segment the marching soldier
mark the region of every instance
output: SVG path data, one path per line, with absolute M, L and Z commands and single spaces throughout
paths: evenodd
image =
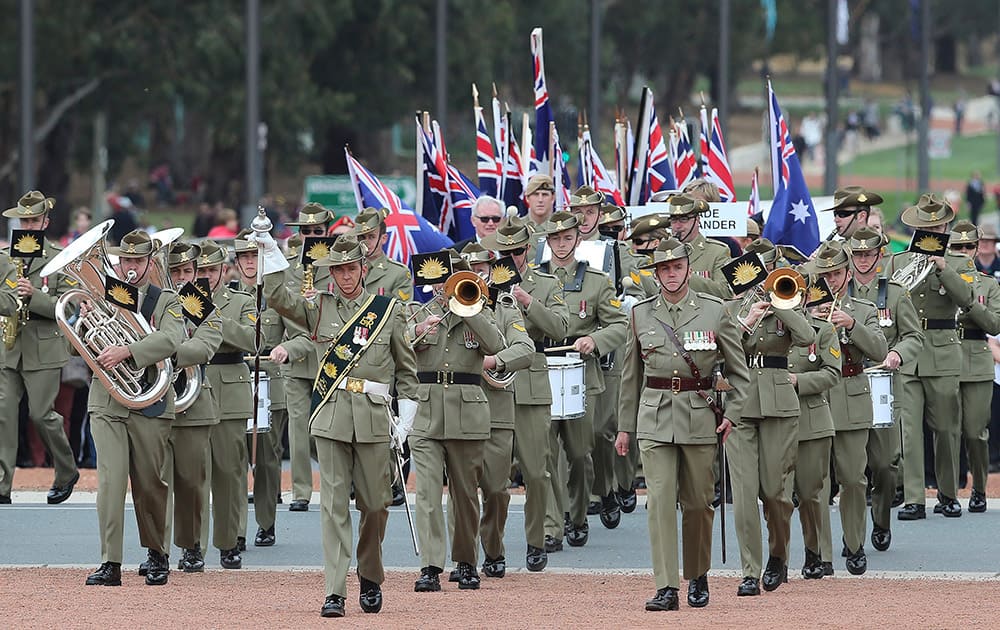
M 624 363 L 616 451 L 623 456 L 630 450 L 631 434 L 637 437 L 648 489 L 648 524 L 657 592 L 645 605 L 646 610 L 678 610 L 677 503 L 682 512 L 684 578 L 689 580 L 688 605 L 701 608 L 710 602 L 707 574 L 711 564 L 711 545 L 714 513 L 712 505 L 714 490 L 712 469 L 716 456 L 716 433 L 726 437 L 739 419 L 749 379 L 739 335 L 720 299 L 688 289 L 690 245 L 671 238 L 662 241 L 645 268 L 653 269 L 661 290 L 659 295 L 639 302 L 633 309 L 631 331 Z M 726 377 L 733 388 L 729 395 L 725 412 L 718 410 L 711 391 L 714 385 L 713 370 L 718 361 L 724 360 Z
M 916 361 L 901 364 L 903 390 L 897 395 L 903 399 L 902 415 L 903 421 L 902 445 L 905 506 L 896 514 L 899 520 L 925 519 L 924 452 L 923 421 L 934 433 L 934 458 L 939 497 L 945 517 L 961 517 L 962 509 L 957 500 L 958 446 L 961 429 L 955 410 L 960 406 L 959 387 L 962 357 L 960 340 L 956 330 L 955 310 L 972 308 L 975 301 L 972 285 L 961 278 L 960 273 L 970 274 L 976 270 L 970 259 L 945 252 L 941 246 L 941 255 L 932 256 L 911 252 L 902 252 L 891 256 L 886 271 L 887 278 L 912 262 L 932 265 L 924 278 L 916 277 L 906 286 L 924 331 L 924 343 Z M 899 217 L 903 224 L 944 235 L 956 212 L 937 195 L 923 194 L 915 206 L 908 207 Z
M 669 227 L 672 235 L 679 240 L 692 246 L 690 261 L 692 275 L 691 288 L 699 292 L 707 292 L 725 299 L 730 298 L 731 294 L 721 275 L 721 267 L 731 261 L 730 251 L 726 245 L 716 240 L 708 239 L 700 233 L 699 215 L 711 211 L 708 203 L 700 199 L 696 199 L 683 195 L 674 195 L 669 198 Z
M 304 330 L 286 319 L 286 341 L 279 345 L 287 354 L 288 367 L 284 370 L 288 420 L 288 434 L 292 488 L 292 500 L 289 506 L 289 512 L 308 511 L 313 488 L 313 479 L 311 458 L 312 444 L 308 423 L 311 395 L 314 381 L 319 370 L 318 358 L 313 331 Z M 297 226 L 300 239 L 326 236 L 334 216 L 319 203 L 308 203 L 301 209 L 295 222 L 286 222 L 287 226 Z M 305 272 L 303 266 L 298 265 L 287 274 L 286 284 L 291 291 L 301 291 Z M 329 281 L 328 268 L 318 266 L 312 272 L 314 286 L 325 286 Z
M 524 222 L 526 228 L 532 236 L 529 247 L 529 260 L 534 259 L 535 248 L 544 242 L 545 233 L 543 227 L 554 211 L 555 197 L 555 190 L 552 178 L 548 175 L 538 174 L 530 178 L 524 192 L 528 212 Z
M 651 214 L 633 220 L 630 224 L 630 230 L 626 240 L 631 241 L 633 252 L 638 256 L 649 258 L 658 246 L 661 241 L 669 237 L 669 222 L 663 215 Z
M 48 504 L 59 504 L 69 498 L 80 475 L 64 427 L 64 420 L 53 408 L 61 381 L 60 373 L 69 356 L 66 341 L 55 320 L 55 302 L 71 285 L 72 281 L 65 276 L 41 277 L 40 270 L 62 249 L 52 241 L 29 233 L 4 250 L 20 270 L 6 286 L 15 290 L 20 302 L 19 312 L 7 318 L 5 334 L 7 346 L 0 373 L 6 404 L 0 405 L 0 426 L 11 427 L 4 434 L 14 436 L 0 448 L 0 502 L 9 502 L 16 455 L 19 402 L 26 393 L 29 417 L 51 458 L 55 472 L 53 484 L 47 495 Z M 16 206 L 3 212 L 3 217 L 19 219 L 22 230 L 45 230 L 49 224 L 49 213 L 55 202 L 37 191 L 30 191 L 20 198 Z
M 750 371 L 750 384 L 739 422 L 735 425 L 729 448 L 735 524 L 744 578 L 737 591 L 738 596 L 759 596 L 762 559 L 760 518 L 757 505 L 758 497 L 762 500 L 767 527 L 770 554 L 763 576 L 764 589 L 771 592 L 787 581 L 787 551 L 793 505 L 784 489 L 786 481 L 794 467 L 798 433 L 799 400 L 788 372 L 788 351 L 791 346 L 808 346 L 816 338 L 813 328 L 798 310 L 772 308 L 770 302 L 758 301 L 751 304 L 744 323 L 742 340 Z M 772 244 L 770 258 L 769 269 L 777 255 Z M 733 286 L 734 293 L 740 294 L 743 285 Z
M 0 505 L 11 503 L 11 489 L 16 460 L 18 442 L 19 416 L 9 411 L 0 415 Z M 18 313 L 17 274 L 11 259 L 6 253 L 0 252 L 0 316 L 8 318 Z M 6 331 L 6 326 L 12 325 L 9 319 L 0 321 L 0 330 Z M 0 344 L 0 358 L 6 355 L 6 344 Z M 7 408 L 12 406 L 8 401 L 0 399 L 0 406 Z M 6 396 L 6 389 L 0 384 L 0 396 Z M 5 370 L 0 370 L 0 378 L 6 378 Z
M 480 581 L 475 565 L 480 514 L 477 490 L 483 471 L 484 446 L 490 435 L 489 405 L 481 386 L 483 358 L 500 353 L 504 345 L 491 312 L 484 309 L 467 316 L 458 316 L 445 309 L 447 296 L 440 295 L 426 307 L 430 314 L 415 325 L 419 409 L 410 440 L 410 450 L 417 481 L 416 522 L 423 566 L 414 586 L 416 592 L 440 591 L 439 577 L 445 560 L 445 526 L 442 508 L 442 477 L 447 469 L 450 498 L 449 509 L 455 513 L 455 535 L 452 541 L 451 557 L 456 563 L 460 589 L 479 589 Z M 453 268 L 469 267 L 463 262 L 453 264 Z M 450 255 L 451 250 L 444 250 L 441 255 Z
M 891 543 L 891 509 L 897 485 L 902 420 L 900 414 L 903 388 L 899 370 L 902 365 L 912 365 L 917 359 L 923 344 L 924 336 L 917 314 L 905 288 L 881 275 L 882 249 L 886 241 L 882 234 L 865 226 L 855 231 L 849 240 L 851 252 L 852 276 L 848 286 L 848 294 L 875 303 L 878 314 L 878 322 L 887 341 L 888 352 L 881 366 L 893 372 L 893 389 L 898 393 L 893 402 L 892 410 L 894 426 L 888 429 L 869 429 L 867 446 L 867 463 L 871 472 L 872 492 L 871 498 L 873 529 L 871 535 L 872 546 L 879 551 L 886 551 Z
M 839 411 L 834 418 L 833 462 L 837 480 L 840 485 L 840 513 L 844 536 L 844 553 L 847 570 L 855 576 L 867 571 L 867 560 L 863 545 L 866 529 L 866 486 L 867 445 L 873 422 L 873 409 L 869 380 L 864 371 L 866 366 L 880 363 L 886 358 L 887 343 L 879 324 L 879 318 L 874 304 L 848 294 L 848 284 L 851 275 L 848 251 L 842 241 L 822 243 L 811 262 L 813 270 L 826 281 L 835 300 L 825 307 L 825 316 L 834 326 L 840 338 L 842 356 L 841 379 L 829 392 L 831 406 Z
M 960 275 L 973 286 L 974 300 L 971 306 L 960 314 L 959 321 L 963 352 L 962 370 L 960 379 L 962 436 L 967 450 L 969 471 L 972 475 L 972 489 L 968 508 L 971 513 L 985 512 L 987 508 L 985 491 L 989 464 L 988 449 L 990 410 L 994 364 L 992 354 L 986 341 L 986 335 L 996 335 L 1000 330 L 1000 287 L 993 277 L 970 269 Z M 959 221 L 952 229 L 949 247 L 952 253 L 970 257 L 975 255 L 981 233 L 975 225 L 967 221 Z M 934 508 L 936 512 L 944 508 L 940 502 Z
M 87 585 L 120 586 L 126 491 L 131 487 L 141 545 L 148 549 L 148 569 L 144 580 L 147 585 L 166 585 L 169 572 L 169 541 L 165 533 L 168 490 L 162 474 L 174 410 L 174 392 L 169 386 L 162 399 L 141 410 L 127 408 L 109 391 L 95 374 L 89 390 L 88 408 L 98 461 L 98 487 L 97 508 L 101 541 L 102 565 L 85 580 Z M 120 305 L 136 308 L 154 330 L 130 345 L 114 345 L 104 348 L 97 357 L 100 369 L 112 370 L 128 359 L 145 372 L 145 382 L 155 382 L 158 372 L 157 363 L 174 355 L 184 339 L 182 310 L 173 292 L 151 284 L 153 243 L 147 233 L 136 230 L 123 236 L 119 247 L 108 247 L 108 253 L 119 256 L 118 275 L 130 280 L 136 291 L 131 293 L 123 282 L 112 285 L 110 295 L 117 298 Z M 93 306 L 83 302 L 80 307 L 81 316 L 86 316 Z
M 809 346 L 796 346 L 789 349 L 789 377 L 798 394 L 800 413 L 798 420 L 798 431 L 795 469 L 785 490 L 787 496 L 796 493 L 806 559 L 800 573 L 807 579 L 821 579 L 824 575 L 822 555 L 824 544 L 830 547 L 828 531 L 824 541 L 823 528 L 829 529 L 829 511 L 828 496 L 831 450 L 834 433 L 834 422 L 827 393 L 840 379 L 841 351 L 839 341 L 832 324 L 817 316 L 814 311 L 807 308 L 807 319 L 817 333 Z M 809 293 L 822 292 L 814 282 Z M 817 300 L 833 298 L 829 295 L 817 295 Z M 828 557 L 832 555 L 832 550 L 826 550 Z
M 228 569 L 242 568 L 240 532 L 241 512 L 247 508 L 248 453 L 246 441 L 247 420 L 254 413 L 250 371 L 245 361 L 245 354 L 254 352 L 256 315 L 254 300 L 246 293 L 229 288 L 222 280 L 226 273 L 226 250 L 213 241 L 203 241 L 198 262 L 197 277 L 207 279 L 210 293 L 221 318 L 223 341 L 206 368 L 206 375 L 219 400 L 221 421 L 212 427 L 210 439 L 211 465 L 209 476 L 212 500 L 213 544 L 220 552 L 221 567 Z M 207 506 L 203 517 L 202 548 L 207 547 Z
M 480 523 L 480 536 L 484 554 L 483 572 L 487 577 L 504 578 L 506 566 L 505 550 L 503 541 L 510 497 L 508 491 L 514 439 L 514 392 L 511 386 L 499 390 L 488 381 L 483 388 L 489 405 L 491 423 L 490 436 L 484 446 L 483 471 L 479 484 L 482 491 L 482 515 Z M 520 311 L 508 294 L 492 306 L 498 329 L 502 332 L 507 347 L 497 353 L 483 358 L 483 370 L 503 376 L 530 367 L 535 353 L 534 344 L 528 335 Z M 462 250 L 462 256 L 469 262 L 471 269 L 485 279 L 490 277 L 492 252 L 479 244 L 469 244 Z M 454 582 L 461 577 L 456 574 Z M 449 510 L 450 518 L 454 514 Z
M 593 482 L 587 463 L 594 445 L 594 420 L 596 408 L 596 397 L 604 391 L 603 373 L 598 367 L 598 358 L 621 346 L 626 337 L 627 317 L 614 293 L 613 283 L 605 273 L 589 267 L 586 262 L 575 260 L 574 252 L 581 240 L 578 215 L 558 211 L 550 219 L 547 229 L 547 241 L 552 253 L 550 260 L 539 267 L 547 273 L 551 272 L 562 284 L 563 298 L 570 312 L 568 335 L 565 340 L 546 340 L 549 347 L 570 346 L 585 359 L 586 413 L 583 418 L 570 420 L 553 419 L 550 430 L 549 473 L 552 479 L 553 503 L 549 506 L 546 522 L 546 532 L 553 539 L 546 551 L 559 551 L 565 526 L 562 521 L 565 486 L 560 477 L 557 464 L 560 438 L 564 446 L 569 466 L 569 509 L 570 521 L 566 536 L 571 546 L 584 546 L 588 540 L 587 505 Z
M 514 449 L 525 485 L 525 537 L 527 542 L 526 565 L 529 571 L 542 571 L 547 564 L 547 553 L 557 540 L 545 535 L 545 519 L 550 482 L 547 470 L 552 399 L 543 349 L 545 339 L 564 339 L 567 335 L 569 315 L 557 278 L 528 265 L 528 248 L 532 237 L 527 226 L 515 217 L 507 216 L 494 235 L 484 240 L 484 246 L 512 258 L 522 280 L 510 290 L 523 317 L 523 323 L 536 349 L 530 367 L 515 374 L 514 387 L 515 416 Z
M 272 546 L 276 543 L 275 527 L 277 499 L 281 491 L 281 459 L 283 451 L 282 439 L 287 425 L 286 401 L 282 366 L 287 361 L 287 351 L 280 345 L 284 337 L 285 327 L 281 316 L 265 302 L 263 310 L 257 316 L 261 324 L 261 348 L 254 352 L 260 356 L 260 368 L 268 377 L 269 417 L 269 431 L 259 432 L 253 468 L 253 498 L 255 518 L 258 526 L 254 539 L 254 546 Z M 238 237 L 234 242 L 235 263 L 239 274 L 240 290 L 250 295 L 256 307 L 258 248 L 254 242 Z M 240 534 L 246 533 L 246 511 L 242 510 Z M 247 360 L 248 365 L 253 367 L 253 360 Z
M 367 208 L 357 215 L 353 232 L 361 243 L 365 245 L 368 270 L 365 280 L 365 288 L 371 293 L 395 298 L 403 302 L 410 301 L 413 288 L 413 282 L 408 267 L 388 258 L 384 253 L 384 248 L 387 238 L 385 222 L 386 211 Z
M 216 353 L 223 340 L 221 319 L 213 307 L 209 312 L 198 296 L 179 296 L 178 300 L 184 310 L 187 333 L 177 352 L 175 369 L 194 367 L 201 372 L 203 381 L 195 401 L 184 411 L 177 412 L 171 426 L 163 475 L 168 487 L 168 541 L 172 515 L 173 541 L 183 552 L 177 568 L 187 573 L 204 571 L 204 557 L 200 542 L 203 514 L 208 501 L 207 478 L 210 459 L 210 438 L 212 427 L 219 423 L 219 401 L 205 375 L 205 366 Z M 170 250 L 167 259 L 172 286 L 179 288 L 195 282 L 200 246 L 177 242 Z
M 304 296 L 282 285 L 280 252 L 269 234 L 260 240 L 264 245 L 265 294 L 273 308 L 305 329 L 324 332 L 314 340 L 318 351 L 322 353 L 322 369 L 317 376 L 309 427 L 315 441 L 320 468 L 321 514 L 327 596 L 320 613 L 324 617 L 344 617 L 345 611 L 346 576 L 351 562 L 351 542 L 350 494 L 353 485 L 356 505 L 361 513 L 357 551 L 361 609 L 368 614 L 380 612 L 383 601 L 381 587 L 384 577 L 381 547 L 388 518 L 390 440 L 405 441 L 416 414 L 417 385 L 414 354 L 407 334 L 403 305 L 392 297 L 372 294 L 363 287 L 366 268 L 363 245 L 352 235 L 341 236 L 332 246 L 327 256 L 314 264 L 330 268 L 334 292 L 309 292 Z M 393 428 L 388 404 L 393 383 L 399 395 L 400 423 Z
M 604 202 L 604 195 L 587 185 L 583 185 L 570 195 L 569 211 L 577 216 L 579 223 L 579 228 L 581 240 L 586 241 L 598 240 L 600 236 L 599 225 L 602 215 L 601 208 Z
M 830 208 L 823 209 L 823 211 L 832 211 L 834 215 L 835 230 L 825 240 L 844 240 L 849 238 L 859 229 L 866 227 L 873 207 L 883 203 L 883 198 L 877 194 L 870 192 L 859 186 L 847 186 L 834 191 L 834 205 Z

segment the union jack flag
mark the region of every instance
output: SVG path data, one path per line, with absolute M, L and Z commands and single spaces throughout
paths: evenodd
M 697 165 L 695 157 L 688 135 L 686 122 L 682 119 L 674 124 L 677 136 L 677 151 L 674 164 L 674 170 L 677 187 L 681 189 L 696 178 Z
M 345 147 L 345 154 L 359 212 L 366 207 L 385 208 L 388 212 L 385 222 L 388 237 L 385 249 L 387 256 L 408 266 L 411 254 L 438 251 L 453 244 L 452 240 L 440 232 L 424 218 L 418 215 L 390 189 L 350 154 L 349 150 Z
M 474 107 L 477 133 L 476 142 L 479 189 L 485 194 L 496 197 L 498 195 L 502 169 L 502 163 L 494 151 L 494 147 L 485 123 L 482 107 Z
M 554 119 L 546 83 L 544 66 L 542 28 L 534 28 L 531 34 L 531 48 L 533 64 L 533 89 L 535 102 L 536 122 L 535 126 L 534 153 L 531 157 L 530 174 L 551 172 L 549 163 L 550 159 L 550 138 L 549 134 L 550 126 Z
M 523 200 L 523 192 L 525 188 L 527 175 L 522 154 L 511 125 L 508 112 L 505 128 L 507 137 L 506 165 L 502 187 L 504 205 L 509 206 L 516 206 L 523 215 L 527 210 Z
M 552 144 L 551 151 L 551 155 L 553 159 L 553 171 L 552 175 L 555 188 L 555 209 L 558 210 L 568 209 L 570 201 L 570 194 L 571 182 L 566 165 L 562 158 L 563 152 L 561 147 L 557 130 L 554 122 L 550 122 L 550 127 L 549 131 Z
M 424 168 L 424 180 L 422 184 L 424 188 L 424 202 L 421 212 L 425 218 L 435 224 L 440 224 L 448 213 L 448 190 L 446 164 L 443 154 L 431 134 L 424 130 L 418 117 L 416 123 L 419 148 L 422 152 Z
M 707 180 L 716 184 L 720 193 L 721 201 L 726 202 L 736 201 L 735 189 L 719 122 L 717 108 L 712 108 L 710 123 L 706 109 L 703 105 L 700 112 L 701 120 L 701 162 L 702 176 Z
M 676 188 L 673 163 L 663 136 L 662 130 L 657 118 L 654 107 L 651 118 L 649 137 L 649 167 L 648 171 L 650 194 L 654 193 L 662 189 L 670 190 Z
M 772 168 L 775 191 L 774 197 L 767 220 L 762 231 L 762 236 L 775 244 L 793 245 L 808 257 L 819 245 L 818 221 L 814 205 L 805 182 L 799 161 L 792 143 L 787 125 L 770 82 L 768 80 L 769 108 L 769 125 L 770 129 Z
M 752 176 L 750 194 L 747 211 L 748 216 L 752 217 L 760 212 L 760 202 L 758 178 L 758 170 L 756 167 Z
M 592 143 L 589 127 L 584 127 L 579 140 L 580 174 L 582 179 L 582 183 L 591 186 L 595 190 L 614 200 L 614 203 L 620 206 L 625 204 L 616 182 L 605 167 Z

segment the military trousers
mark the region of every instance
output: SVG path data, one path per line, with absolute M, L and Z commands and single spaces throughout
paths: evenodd
M 168 487 L 161 477 L 171 429 L 171 420 L 146 417 L 135 411 L 124 418 L 106 416 L 98 412 L 91 412 L 91 430 L 97 453 L 98 492 L 97 508 L 101 541 L 102 562 L 122 562 L 126 495 L 130 482 L 141 547 L 164 554 L 169 553 L 169 542 L 165 532 L 166 523 Z M 93 387 L 102 386 L 94 382 Z
M 871 510 L 873 524 L 888 531 L 891 523 L 891 508 L 898 482 L 901 451 L 900 429 L 902 400 L 898 395 L 894 399 L 892 410 L 894 424 L 890 427 L 868 430 L 867 453 L 867 461 L 872 483 Z M 893 380 L 895 391 L 902 391 L 900 375 L 896 374 Z
M 180 549 L 191 549 L 199 544 L 202 528 L 203 511 L 208 499 L 206 480 L 210 457 L 210 437 L 212 425 L 173 425 L 170 431 L 162 477 L 168 487 L 166 540 L 170 541 L 173 528 L 173 541 Z
M 449 509 L 454 511 L 455 531 L 451 546 L 451 557 L 454 562 L 476 563 L 479 534 L 480 508 L 477 489 L 483 472 L 484 440 L 441 440 L 416 436 L 411 436 L 409 440 L 412 462 L 416 477 L 416 491 L 415 518 L 423 567 L 432 566 L 443 570 L 446 557 L 446 539 L 445 521 L 442 504 L 442 479 L 446 469 L 448 477 Z
M 483 470 L 479 485 L 482 490 L 482 513 L 480 525 L 480 535 L 483 551 L 488 559 L 497 559 L 505 556 L 504 535 L 510 497 L 508 489 L 510 484 L 509 475 L 513 449 L 514 429 L 492 429 L 489 439 L 485 441 L 483 448 Z
M 988 428 L 991 416 L 990 410 L 993 392 L 993 381 L 978 381 L 960 383 L 962 433 L 968 457 L 968 467 L 972 477 L 972 489 L 985 494 L 989 463 L 989 455 L 988 451 L 989 433 Z
M 867 446 L 870 428 L 836 431 L 833 441 L 833 453 L 834 469 L 839 487 L 839 509 L 845 543 L 850 553 L 856 552 L 863 544 L 867 526 L 867 514 L 866 497 L 867 479 L 865 475 L 865 469 L 867 465 Z
M 797 447 L 798 417 L 786 418 L 743 418 L 736 426 L 727 441 L 732 484 L 735 525 L 744 577 L 760 578 L 763 564 L 760 513 L 757 506 L 758 497 L 762 500 L 764 517 L 767 524 L 770 556 L 785 558 L 790 532 L 790 520 L 794 505 L 785 490 L 795 465 Z
M 360 513 L 357 552 L 357 569 L 360 576 L 378 584 L 384 581 L 382 549 L 391 498 L 389 471 L 390 448 L 388 443 L 370 443 L 344 442 L 316 437 L 315 442 L 320 471 L 321 528 L 324 554 L 326 595 L 346 596 L 346 579 L 351 563 L 353 541 L 350 508 L 350 496 L 353 484 L 356 506 Z
M 793 489 L 798 499 L 798 510 L 804 544 L 805 548 L 821 555 L 820 539 L 824 523 L 829 527 L 829 513 L 828 492 L 823 492 L 824 487 L 828 487 L 832 436 L 822 438 L 798 441 L 796 463 L 793 478 L 795 482 L 785 489 L 790 498 Z M 787 549 L 784 558 L 789 558 Z
M 246 420 L 223 420 L 212 427 L 210 441 L 210 470 L 207 484 L 211 490 L 212 545 L 219 550 L 228 550 L 237 546 L 237 537 L 242 535 L 240 526 L 242 515 L 247 509 L 248 465 L 248 454 L 246 442 Z M 202 549 L 207 549 L 207 507 L 203 510 Z
M 615 468 L 616 454 L 614 448 L 614 443 L 617 436 L 618 418 L 618 402 L 621 386 L 621 374 L 613 370 L 604 372 L 605 390 L 601 395 L 597 396 L 594 423 L 594 444 L 591 455 L 594 476 L 591 493 L 598 497 L 605 497 L 615 489 Z
M 564 525 L 563 513 L 569 512 L 571 523 L 579 527 L 587 523 L 587 506 L 593 481 L 593 470 L 589 464 L 594 441 L 593 424 L 597 403 L 597 395 L 588 393 L 586 397 L 586 412 L 583 417 L 569 420 L 552 419 L 550 425 L 548 467 L 552 489 L 548 503 L 544 532 L 560 541 L 563 537 Z M 563 448 L 568 464 L 568 477 L 561 476 L 558 463 Z M 569 505 L 566 504 L 567 488 Z
M 684 579 L 692 580 L 708 573 L 711 563 L 714 510 L 712 504 L 714 497 L 714 484 L 711 472 L 716 453 L 716 445 L 681 445 L 640 439 L 638 445 L 647 483 L 648 526 L 651 548 L 651 556 L 657 589 L 668 587 L 679 588 L 678 541 L 676 508 L 679 500 L 682 514 L 681 519 Z
M 311 454 L 313 450 L 312 439 L 309 430 L 309 425 L 313 380 L 304 378 L 288 377 L 285 382 L 288 420 L 288 436 L 289 442 L 293 500 L 311 500 L 313 485 Z
M 281 459 L 283 452 L 282 437 L 286 427 L 288 415 L 286 409 L 272 409 L 270 413 L 270 431 L 258 434 L 255 460 L 253 468 L 253 491 L 255 519 L 258 526 L 266 531 L 275 524 L 277 503 L 281 490 Z M 246 527 L 244 522 L 239 531 L 246 533 Z
M 3 403 L 0 408 L 0 495 L 10 496 L 16 460 L 18 437 L 19 405 L 23 394 L 27 394 L 28 414 L 40 438 L 51 457 L 55 474 L 53 486 L 67 486 L 78 471 L 69 441 L 64 428 L 64 418 L 53 409 L 61 381 L 61 372 L 59 368 L 27 371 L 5 368 L 0 371 L 0 387 L 3 391 Z
M 549 494 L 551 490 L 548 470 L 550 417 L 551 406 L 547 405 L 515 405 L 515 418 L 514 448 L 525 487 L 524 525 L 527 544 L 537 548 L 543 548 L 545 531 L 545 517 Z
M 902 444 L 903 479 L 905 503 L 924 505 L 926 500 L 924 472 L 924 441 L 923 424 L 925 420 L 933 435 L 935 470 L 939 494 L 952 498 L 956 498 L 958 469 L 958 448 L 961 432 L 961 420 L 956 412 L 960 407 L 959 376 L 916 376 L 903 374 L 901 378 L 903 385 L 903 421 Z

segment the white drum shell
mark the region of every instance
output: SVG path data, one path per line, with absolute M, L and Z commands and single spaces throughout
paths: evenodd
M 552 395 L 551 414 L 553 419 L 564 420 L 582 418 L 586 413 L 585 363 L 577 356 L 569 356 L 563 357 L 551 356 L 547 357 L 548 373 Z
M 872 370 L 866 372 L 869 378 L 873 409 L 873 428 L 877 429 L 890 428 L 894 427 L 893 410 L 893 372 L 886 370 Z
M 257 433 L 270 432 L 270 409 L 271 401 L 269 395 L 269 375 L 261 370 L 259 377 L 259 390 L 257 428 Z M 253 429 L 253 418 L 248 418 L 246 432 L 251 433 Z

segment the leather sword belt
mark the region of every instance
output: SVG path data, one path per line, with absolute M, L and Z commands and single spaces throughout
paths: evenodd
M 788 365 L 788 359 L 784 356 L 770 356 L 758 354 L 747 355 L 747 366 L 751 368 L 764 368 L 787 369 Z
M 390 385 L 386 383 L 382 383 L 353 377 L 346 377 L 339 382 L 338 389 L 344 390 L 354 393 L 372 394 L 381 396 L 387 400 L 390 400 Z
M 710 377 L 698 379 L 692 378 L 671 377 L 673 378 L 648 376 L 646 379 L 646 387 L 654 389 L 669 390 L 675 393 L 688 391 L 709 390 L 714 386 L 714 380 Z
M 952 330 L 956 329 L 956 323 L 954 319 L 922 319 L 922 327 L 926 330 Z
M 241 352 L 230 352 L 228 353 L 218 353 L 213 356 L 209 363 L 213 365 L 227 365 L 245 363 L 245 355 Z
M 986 335 L 985 331 L 981 329 L 971 328 L 961 328 L 961 338 L 968 340 L 986 340 Z
M 864 368 L 862 364 L 847 363 L 843 365 L 841 371 L 842 377 L 846 378 L 855 376 L 862 373 Z
M 460 372 L 440 371 L 422 371 L 417 373 L 418 382 L 426 384 L 441 384 L 446 385 L 450 384 L 481 385 L 482 378 L 480 374 Z

